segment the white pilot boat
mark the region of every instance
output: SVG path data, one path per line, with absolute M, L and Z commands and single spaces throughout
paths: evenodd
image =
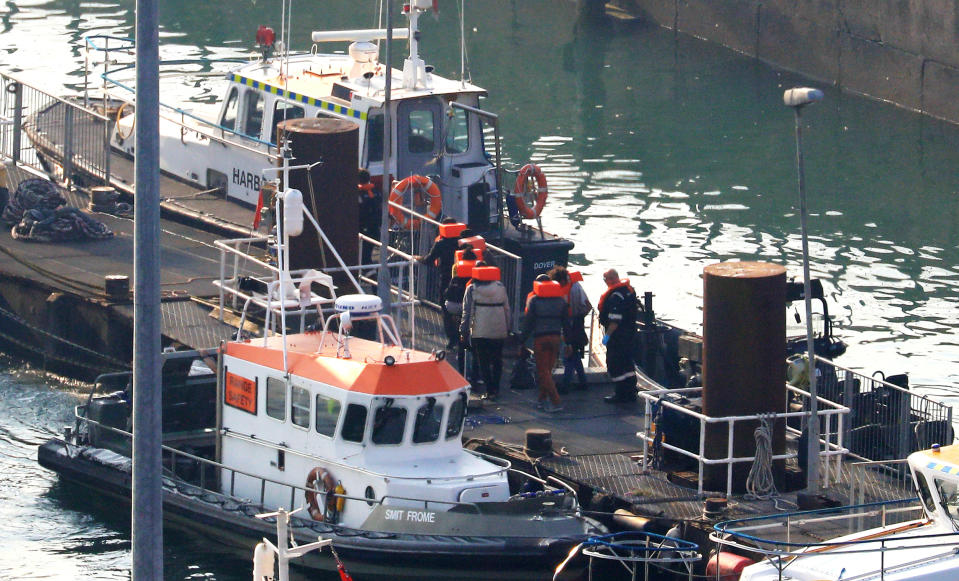
M 494 151 L 487 153 L 486 130 L 498 139 L 497 115 L 480 109 L 480 98 L 486 91 L 463 78 L 457 80 L 437 75 L 420 54 L 419 16 L 436 8 L 433 0 L 413 0 L 402 5 L 410 25 L 392 30 L 392 37 L 410 47 L 401 69 L 390 68 L 390 94 L 387 102 L 387 68 L 379 59 L 388 31 L 384 29 L 316 31 L 311 34 L 312 50 L 297 55 L 286 50 L 290 40 L 284 31 L 278 40 L 272 29 L 261 26 L 256 36 L 259 55 L 255 60 L 229 69 L 219 87 L 205 72 L 200 81 L 210 92 L 222 91 L 216 104 L 169 102 L 161 99 L 160 126 L 160 170 L 203 191 L 222 191 L 226 198 L 252 207 L 260 201 L 262 185 L 274 177 L 261 171 L 266 167 L 278 165 L 277 125 L 287 119 L 323 117 L 348 120 L 358 125 L 358 167 L 367 169 L 378 185 L 386 174 L 395 183 L 415 175 L 428 177 L 435 189 L 424 187 L 413 208 L 433 218 L 452 216 L 480 234 L 498 228 L 505 202 L 515 220 L 538 217 L 547 194 L 545 177 L 532 165 L 516 183 L 521 196 L 504 196 L 505 189 L 500 183 L 498 140 Z M 115 120 L 111 140 L 112 149 L 133 157 L 135 132 L 133 66 L 120 60 L 133 47 L 102 36 L 88 39 L 89 62 L 106 61 L 101 90 L 114 106 L 107 108 Z M 172 87 L 184 85 L 183 63 L 178 61 L 168 77 L 161 62 L 161 96 L 174 94 L 164 90 L 166 77 L 173 79 Z M 389 113 L 390 160 L 383 163 L 385 113 Z M 339 50 L 348 46 L 346 54 L 324 53 L 319 49 L 331 46 Z M 52 156 L 58 153 L 38 139 L 38 146 Z M 98 85 L 92 77 L 86 84 Z M 99 68 L 88 69 L 88 77 Z
M 283 239 L 244 239 L 220 243 L 225 256 L 237 256 L 243 265 L 258 262 L 241 252 L 251 244 L 273 244 L 279 266 L 257 263 L 264 269 L 259 293 L 225 270 L 218 282 L 222 301 L 245 301 L 244 313 L 256 307 L 266 310 L 264 337 L 226 341 L 219 352 L 215 403 L 199 395 L 204 387 L 164 385 L 164 425 L 176 424 L 176 432 L 165 432 L 164 517 L 228 538 L 259 539 L 272 527 L 254 515 L 274 510 L 298 511 L 289 524 L 298 543 L 315 542 L 317 534 L 329 539 L 351 572 L 424 570 L 454 572 L 463 579 L 473 575 L 489 578 L 496 570 L 542 575 L 578 543 L 606 529 L 582 513 L 574 491 L 559 481 L 548 482 L 512 469 L 509 463 L 464 450 L 461 440 L 470 385 L 438 352 L 426 353 L 405 348 L 391 316 L 380 313 L 380 298 L 362 293 L 337 296 L 330 273 L 288 270 L 288 237 L 299 234 L 305 213 L 300 193 L 291 189 L 277 199 L 277 213 L 283 207 Z M 125 499 L 130 492 L 129 388 L 115 393 L 93 397 L 77 409 L 76 427 L 40 446 L 38 461 L 65 479 Z M 288 333 L 286 324 L 308 314 L 315 329 Z M 308 556 L 304 564 L 330 568 L 331 562 Z M 175 421 L 198 417 L 215 418 L 210 425 Z M 365 324 L 369 339 L 351 336 L 350 330 Z M 206 405 L 210 413 L 197 413 Z
M 824 510 L 768 516 L 718 523 L 711 538 L 727 549 L 763 558 L 760 562 L 742 568 L 738 581 L 816 581 L 825 579 L 848 581 L 872 580 L 895 581 L 945 581 L 959 578 L 959 444 L 912 453 L 908 458 L 908 464 L 919 498 Z M 848 532 L 819 542 L 802 542 L 798 540 L 804 529 L 826 537 L 837 525 Z M 735 567 L 728 567 L 724 579 L 736 579 Z M 741 556 L 725 562 L 745 563 Z M 863 525 L 870 521 L 880 525 L 872 528 Z

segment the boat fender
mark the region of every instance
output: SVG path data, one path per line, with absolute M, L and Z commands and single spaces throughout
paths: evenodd
M 626 509 L 621 508 L 615 510 L 613 514 L 613 523 L 619 527 L 629 530 L 640 531 L 646 531 L 650 524 L 651 519 L 639 516 Z
M 721 551 L 712 555 L 707 563 L 706 572 L 706 576 L 710 579 L 715 579 L 721 581 L 738 581 L 744 568 L 749 565 L 754 564 L 753 560 L 743 556 L 727 551 Z
M 531 219 L 539 217 L 545 205 L 548 195 L 547 181 L 541 169 L 536 164 L 527 164 L 521 168 L 515 182 L 513 195 L 518 211 L 524 218 Z M 526 196 L 535 191 L 535 203 L 527 204 Z
M 326 511 L 333 513 L 336 509 L 336 482 L 328 471 L 320 467 L 314 467 L 309 473 L 305 485 L 306 489 L 305 496 L 308 507 L 308 511 L 313 520 L 320 522 L 326 521 Z M 321 510 L 317 495 L 317 490 L 322 490 L 325 497 L 325 510 Z M 336 519 L 331 519 L 334 523 Z
M 551 281 L 534 281 L 533 290 L 534 294 L 539 297 L 564 297 L 564 289 L 558 282 L 550 280 Z
M 413 175 L 398 182 L 390 192 L 389 201 L 408 208 L 410 204 L 405 198 L 412 188 L 412 209 L 425 215 L 434 220 L 439 218 L 442 208 L 442 197 L 439 188 L 433 181 L 426 177 L 418 175 Z M 389 211 L 390 216 L 404 229 L 417 229 L 420 224 L 420 220 L 396 207 L 390 206 Z
M 478 281 L 499 281 L 501 277 L 499 268 L 494 266 L 484 266 L 482 267 L 474 267 L 472 270 L 472 277 Z
M 283 203 L 284 233 L 290 236 L 298 236 L 303 232 L 304 216 L 303 194 L 297 189 L 288 189 L 282 196 Z
M 344 486 L 343 488 L 342 482 L 338 480 L 335 488 L 333 492 L 337 495 L 335 501 L 335 507 L 337 514 L 341 513 L 345 506 L 345 499 L 343 496 L 346 492 Z
M 263 542 L 259 542 L 255 548 L 253 558 L 253 577 L 254 581 L 274 581 L 275 557 L 274 551 Z

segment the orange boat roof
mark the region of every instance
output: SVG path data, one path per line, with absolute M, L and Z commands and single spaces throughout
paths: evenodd
M 349 338 L 350 358 L 337 357 L 335 334 L 328 335 L 322 352 L 317 352 L 322 332 L 287 335 L 287 361 L 292 375 L 321 382 L 350 391 L 380 396 L 410 396 L 436 394 L 462 389 L 469 383 L 445 360 L 439 361 L 428 353 L 400 348 L 358 338 Z M 262 338 L 241 342 L 227 342 L 224 354 L 274 369 L 283 370 L 282 336 L 268 338 L 265 346 Z M 394 365 L 388 367 L 383 361 L 387 355 L 395 359 Z

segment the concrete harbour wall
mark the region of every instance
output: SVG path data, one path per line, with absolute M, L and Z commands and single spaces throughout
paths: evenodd
M 674 30 L 723 45 L 744 54 L 838 87 L 845 91 L 882 100 L 944 120 L 959 124 L 959 18 L 959 3 L 955 0 L 611 0 L 616 8 Z

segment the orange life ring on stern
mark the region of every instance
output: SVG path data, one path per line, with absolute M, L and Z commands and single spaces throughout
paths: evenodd
M 522 167 L 515 182 L 513 195 L 519 212 L 524 218 L 530 219 L 538 217 L 544 208 L 548 194 L 547 182 L 544 174 L 538 166 L 530 163 Z M 535 206 L 531 208 L 532 204 L 528 204 L 526 198 L 533 190 L 532 183 L 535 179 Z
M 391 191 L 389 197 L 389 201 L 408 207 L 410 205 L 406 197 L 412 188 L 413 197 L 412 202 L 412 209 L 433 219 L 438 219 L 442 209 L 442 197 L 439 188 L 433 181 L 426 177 L 418 175 L 412 175 L 397 183 Z M 393 219 L 405 229 L 418 228 L 420 220 L 397 208 L 390 206 L 389 212 Z
M 305 484 L 306 490 L 305 495 L 309 513 L 313 520 L 321 522 L 325 520 L 326 511 L 332 511 L 336 509 L 336 504 L 337 500 L 334 495 L 336 484 L 331 474 L 326 470 L 320 467 L 314 467 L 309 473 Z M 316 491 L 311 489 L 318 489 L 317 482 L 322 482 L 322 488 L 325 493 L 325 498 L 326 510 L 321 510 Z

